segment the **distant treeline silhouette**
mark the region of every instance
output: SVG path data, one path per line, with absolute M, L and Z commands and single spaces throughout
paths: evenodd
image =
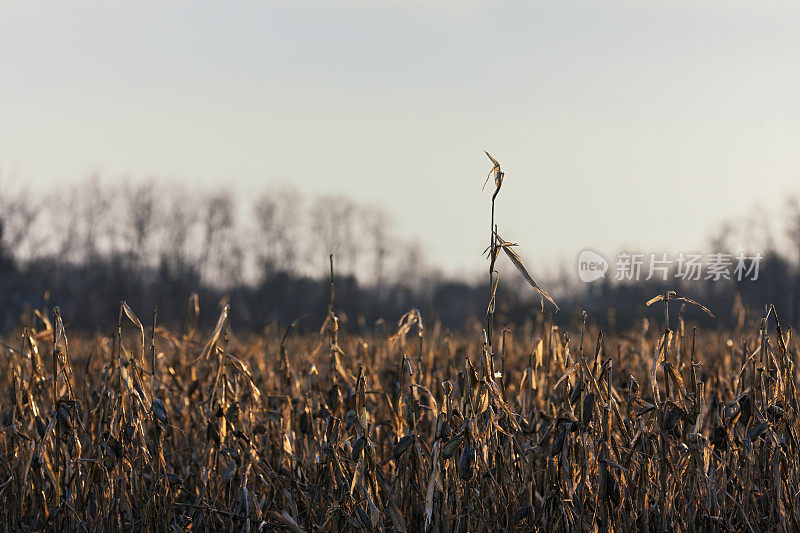
M 60 305 L 66 323 L 77 329 L 109 328 L 115 323 L 121 299 L 146 316 L 146 310 L 158 304 L 160 321 L 179 323 L 187 316 L 190 295 L 198 293 L 203 325 L 211 325 L 218 315 L 217 306 L 223 299 L 232 305 L 232 326 L 257 331 L 269 324 L 284 325 L 307 313 L 306 327 L 317 327 L 324 319 L 329 299 L 328 255 L 335 256 L 337 309 L 347 317 L 345 327 L 362 330 L 394 327 L 391 323 L 413 306 L 452 329 L 478 325 L 485 315 L 488 298 L 487 288 L 481 280 L 453 280 L 427 262 L 417 242 L 398 239 L 383 211 L 340 197 L 323 196 L 309 199 L 290 189 L 266 191 L 247 206 L 227 191 L 203 192 L 150 181 L 131 185 L 110 185 L 94 178 L 47 195 L 0 189 L 0 329 L 5 329 L 38 306 Z M 745 249 L 763 254 L 758 280 L 615 282 L 611 271 L 604 280 L 584 285 L 573 271 L 564 272 L 552 293 L 562 310 L 555 317 L 556 324 L 576 320 L 584 309 L 607 328 L 626 327 L 645 314 L 644 302 L 656 294 L 673 288 L 710 306 L 722 322 L 733 323 L 763 315 L 763 305 L 774 303 L 781 319 L 796 325 L 800 320 L 800 204 L 794 199 L 780 216 L 757 210 L 749 217 L 724 225 L 708 245 L 716 252 Z M 519 324 L 541 315 L 540 300 L 511 274 L 502 280 L 497 295 L 497 317 Z M 771 225 L 779 218 L 786 226 L 775 230 Z M 689 318 L 708 321 L 697 313 L 687 312 Z

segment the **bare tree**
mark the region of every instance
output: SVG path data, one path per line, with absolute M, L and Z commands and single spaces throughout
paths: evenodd
M 93 175 L 81 182 L 70 187 L 52 193 L 45 200 L 47 220 L 45 226 L 50 244 L 60 261 L 72 263 L 90 262 L 95 260 L 105 253 L 112 253 L 120 244 L 118 226 L 114 222 L 114 208 L 120 207 L 115 203 L 112 189 L 101 182 L 99 175 Z
M 786 200 L 786 234 L 789 241 L 790 259 L 795 262 L 795 276 L 794 285 L 792 293 L 792 313 L 795 324 L 800 323 L 800 197 L 795 195 Z
M 322 196 L 315 201 L 309 217 L 312 236 L 310 240 L 311 247 L 309 255 L 315 259 L 314 263 L 319 273 L 331 252 L 337 259 L 339 272 L 345 275 L 352 275 L 356 274 L 361 248 L 358 238 L 357 217 L 357 206 L 348 198 L 333 196 Z
M 127 251 L 139 267 L 152 266 L 148 261 L 149 249 L 153 244 L 154 233 L 156 228 L 156 217 L 158 213 L 158 198 L 155 192 L 156 185 L 153 179 L 133 185 L 128 185 L 125 190 L 126 203 L 125 207 L 127 212 L 126 227 L 128 238 Z
M 786 235 L 789 241 L 791 261 L 796 261 L 798 266 L 800 266 L 800 196 L 794 195 L 787 199 L 785 204 L 786 218 Z
M 752 208 L 750 213 L 741 227 L 741 240 L 740 244 L 744 249 L 739 251 L 754 253 L 757 252 L 767 252 L 775 249 L 775 244 L 773 224 L 773 219 L 768 210 L 761 205 L 757 205 Z
M 395 282 L 398 287 L 413 292 L 418 291 L 421 287 L 422 280 L 425 267 L 422 250 L 419 244 L 415 241 L 408 241 L 399 245 L 399 255 L 396 262 L 398 267 L 395 273 Z
M 268 191 L 261 195 L 254 205 L 253 210 L 258 231 L 255 246 L 257 256 L 256 260 L 260 275 L 268 277 L 278 272 L 293 272 L 297 266 L 299 230 L 299 221 L 302 217 L 302 203 L 300 195 L 296 190 L 284 189 L 276 191 Z
M 225 190 L 208 195 L 204 200 L 201 223 L 202 231 L 202 249 L 199 265 L 200 271 L 205 279 L 213 285 L 222 286 L 227 286 L 237 283 L 241 278 L 241 271 L 239 267 L 242 263 L 242 250 L 236 238 L 235 223 L 235 203 L 231 194 Z
M 30 247 L 33 243 L 33 230 L 39 214 L 27 190 L 23 189 L 14 190 L 0 182 L 0 221 L 3 225 L 3 234 L 0 240 L 0 246 L 5 247 L 9 252 L 22 257 L 31 255 L 35 250 Z
M 372 278 L 370 281 L 375 285 L 376 289 L 380 292 L 386 280 L 386 268 L 390 250 L 389 245 L 390 235 L 389 237 L 388 220 L 384 212 L 376 208 L 361 208 L 360 215 L 367 244 L 369 248 L 368 252 L 371 257 L 371 264 Z

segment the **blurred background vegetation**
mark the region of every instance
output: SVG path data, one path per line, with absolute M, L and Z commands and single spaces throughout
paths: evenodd
M 311 313 L 310 325 L 323 321 L 329 296 L 328 253 L 335 255 L 337 306 L 344 318 L 344 327 L 359 331 L 383 326 L 382 318 L 392 323 L 413 306 L 452 329 L 461 329 L 484 316 L 487 296 L 484 276 L 444 273 L 436 250 L 424 250 L 417 242 L 395 235 L 392 222 L 382 210 L 341 197 L 305 197 L 288 187 L 266 190 L 242 200 L 224 189 L 203 191 L 150 181 L 111 185 L 96 177 L 46 193 L 35 194 L 19 186 L 0 186 L 0 330 L 5 329 L 36 307 L 46 303 L 61 306 L 65 321 L 73 328 L 92 330 L 114 324 L 121 299 L 140 310 L 159 305 L 161 320 L 176 323 L 184 319 L 190 294 L 198 293 L 205 326 L 216 320 L 216 307 L 221 300 L 233 304 L 232 324 L 243 329 L 259 329 L 268 323 L 285 324 L 306 313 Z M 579 281 L 573 264 L 552 275 L 533 274 L 553 294 L 562 309 L 555 320 L 566 324 L 586 309 L 607 328 L 626 327 L 643 314 L 645 299 L 671 288 L 707 303 L 728 327 L 749 318 L 747 308 L 759 315 L 764 305 L 774 303 L 781 317 L 796 325 L 800 319 L 800 203 L 796 197 L 786 200 L 779 210 L 756 209 L 709 232 L 708 251 L 761 253 L 763 257 L 757 281 L 644 281 L 621 283 L 614 280 L 613 261 L 605 279 L 587 285 Z M 498 316 L 517 325 L 531 319 L 542 304 L 512 269 L 503 273 L 498 294 Z M 536 247 L 526 246 L 520 253 L 534 256 Z

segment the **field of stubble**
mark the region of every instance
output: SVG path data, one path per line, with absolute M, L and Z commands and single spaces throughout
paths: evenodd
M 798 530 L 798 444 L 797 344 L 772 316 L 733 331 L 694 330 L 680 318 L 672 325 L 655 318 L 621 334 L 603 334 L 591 321 L 576 319 L 568 331 L 554 327 L 548 314 L 512 330 L 496 332 L 492 356 L 479 329 L 454 336 L 412 312 L 384 332 L 361 337 L 345 332 L 334 313 L 314 331 L 268 328 L 260 334 L 241 334 L 232 330 L 226 306 L 214 331 L 197 331 L 192 313 L 183 328 L 168 330 L 153 325 L 153 317 L 121 305 L 119 328 L 105 335 L 71 334 L 52 310 L 41 310 L 35 320 L 14 330 L 0 345 L 0 513 L 3 530 L 296 531 L 605 531 Z

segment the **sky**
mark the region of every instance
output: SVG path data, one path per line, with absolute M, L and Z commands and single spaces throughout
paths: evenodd
M 490 189 L 480 190 L 490 166 L 484 148 L 500 161 L 507 175 L 497 202 L 497 220 L 502 238 L 520 243 L 520 255 L 538 272 L 573 262 L 584 247 L 610 254 L 623 249 L 650 252 L 697 250 L 707 245 L 710 230 L 754 206 L 779 207 L 781 196 L 800 189 L 800 69 L 800 3 L 728 0 L 546 1 L 237 1 L 43 2 L 0 2 L 0 175 L 33 189 L 51 190 L 96 173 L 108 180 L 157 178 L 199 188 L 232 188 L 240 197 L 287 184 L 307 194 L 340 194 L 382 208 L 391 218 L 397 235 L 418 239 L 430 260 L 453 272 L 474 272 L 485 267 L 481 254 L 488 239 Z

